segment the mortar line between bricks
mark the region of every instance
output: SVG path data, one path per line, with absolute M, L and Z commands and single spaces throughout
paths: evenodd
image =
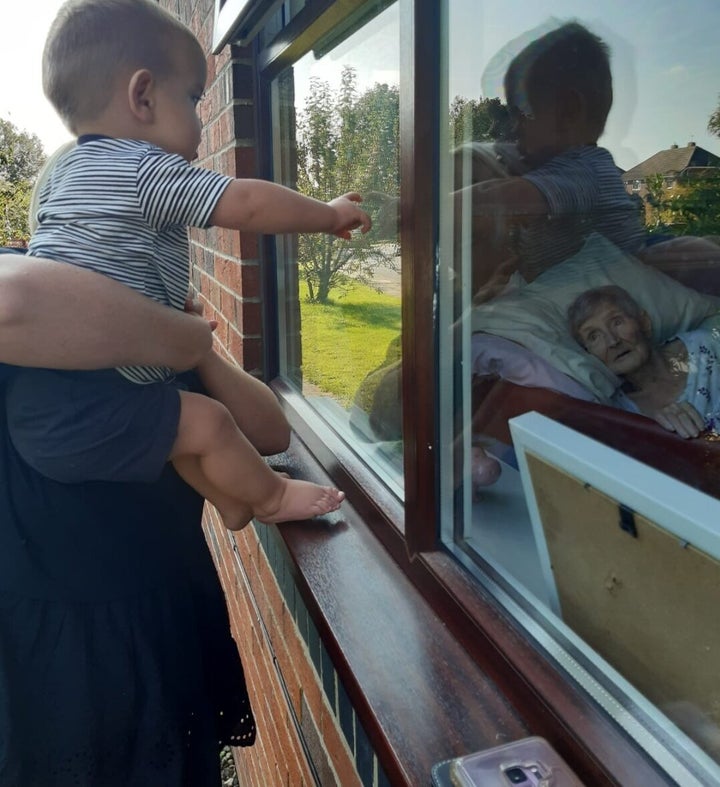
M 259 610 L 246 573 L 238 552 L 237 545 L 231 535 L 230 540 L 233 541 L 233 555 L 235 563 L 249 591 L 248 596 L 256 618 L 259 622 L 262 633 L 272 659 L 290 716 L 309 768 L 312 774 L 316 787 L 322 787 L 316 767 L 301 729 L 300 723 L 291 700 L 290 693 L 280 667 L 268 630 Z

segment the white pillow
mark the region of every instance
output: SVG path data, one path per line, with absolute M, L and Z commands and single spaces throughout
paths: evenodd
M 624 287 L 651 318 L 654 342 L 663 342 L 680 332 L 695 328 L 707 317 L 720 311 L 720 299 L 699 293 L 681 284 L 664 274 L 623 253 L 601 235 L 592 234 L 577 254 L 543 273 L 531 283 L 472 309 L 472 331 L 489 333 L 512 340 L 535 352 L 557 369 L 585 386 L 602 401 L 608 402 L 620 382 L 600 361 L 581 349 L 570 335 L 567 324 L 567 309 L 576 297 L 586 290 L 611 284 Z

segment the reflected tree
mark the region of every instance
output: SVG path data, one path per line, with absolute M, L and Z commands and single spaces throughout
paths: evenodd
M 648 193 L 646 197 L 646 223 L 650 232 L 668 233 L 673 235 L 720 236 L 720 172 L 709 171 L 701 177 L 683 178 L 671 191 L 665 187 L 664 179 L 660 174 L 647 179 Z
M 711 134 L 720 137 L 720 103 L 717 108 L 712 112 L 708 121 L 707 127 L 707 131 Z
M 467 142 L 496 142 L 514 141 L 513 125 L 507 107 L 499 98 L 482 98 L 478 100 L 468 99 L 461 96 L 455 96 L 450 108 L 450 132 L 455 148 Z

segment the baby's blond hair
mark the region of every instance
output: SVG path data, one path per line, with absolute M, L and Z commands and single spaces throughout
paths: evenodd
M 138 69 L 147 68 L 157 77 L 167 76 L 176 67 L 175 52 L 180 41 L 192 42 L 200 50 L 199 43 L 187 27 L 152 0 L 67 0 L 58 13 L 50 29 L 45 45 L 42 64 L 44 92 L 70 130 L 74 133 L 79 123 L 95 119 L 110 102 L 119 76 L 130 75 Z

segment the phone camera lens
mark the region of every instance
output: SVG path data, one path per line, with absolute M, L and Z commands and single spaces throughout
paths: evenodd
M 511 784 L 523 784 L 529 781 L 523 769 L 519 767 L 511 767 L 504 771 L 505 775 Z

